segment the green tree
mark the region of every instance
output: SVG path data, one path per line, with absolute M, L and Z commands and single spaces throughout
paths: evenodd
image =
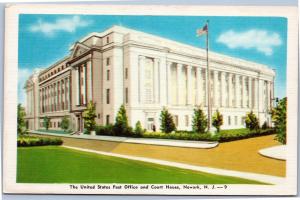
M 113 129 L 114 134 L 117 135 L 131 135 L 132 131 L 132 128 L 128 126 L 128 121 L 125 106 L 122 104 L 117 114 L 115 122 Z
M 138 122 L 135 124 L 134 134 L 137 136 L 142 136 L 144 132 L 144 129 L 143 129 L 140 121 L 136 121 Z
M 61 127 L 64 131 L 64 132 L 68 130 L 70 122 L 69 118 L 66 116 L 64 116 L 61 122 L 60 128 Z
M 161 110 L 160 119 L 161 123 L 160 130 L 163 132 L 167 133 L 171 133 L 171 132 L 176 130 L 176 127 L 172 116 L 165 107 L 164 107 L 162 111 Z
M 274 124 L 276 133 L 276 135 L 275 139 L 281 143 L 284 144 L 286 144 L 286 114 L 287 98 L 285 97 L 279 101 L 277 106 L 274 108 L 273 108 L 271 113 L 272 115 L 272 120 Z
M 95 118 L 97 117 L 96 112 L 95 104 L 91 101 L 90 100 L 87 106 L 87 109 L 83 112 L 84 126 L 88 132 L 89 133 L 95 129 L 96 123 Z
M 254 114 L 252 110 L 250 113 L 247 113 L 245 121 L 246 127 L 247 128 L 251 131 L 254 130 L 258 130 L 259 128 L 259 121 L 255 114 Z
M 18 134 L 22 134 L 26 133 L 26 124 L 25 119 L 26 113 L 24 107 L 23 108 L 21 104 L 18 104 L 17 111 L 17 122 L 18 124 L 17 128 Z
M 217 109 L 216 112 L 213 114 L 212 119 L 212 124 L 217 130 L 218 133 L 220 130 L 220 128 L 223 124 L 223 116 Z
M 194 113 L 192 123 L 192 128 L 194 132 L 203 133 L 204 133 L 207 127 L 207 118 L 203 111 L 199 106 L 198 108 L 194 109 Z
M 46 115 L 43 119 L 43 124 L 47 131 L 49 129 L 50 123 L 50 118 L 47 116 Z

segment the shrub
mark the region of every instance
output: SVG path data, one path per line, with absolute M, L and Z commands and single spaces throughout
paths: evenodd
M 128 126 L 128 121 L 125 106 L 123 105 L 122 104 L 117 114 L 114 126 L 113 127 L 113 134 L 115 135 L 124 136 L 128 136 L 132 135 L 132 128 Z
M 145 130 L 143 129 L 140 121 L 137 121 L 136 126 L 135 124 L 134 135 L 137 136 L 142 136 Z
M 17 146 L 20 147 L 38 146 L 55 145 L 59 145 L 63 144 L 63 141 L 61 139 L 57 138 L 47 138 L 41 137 L 25 136 L 27 137 L 23 136 L 22 137 L 18 137 L 17 142 Z
M 96 123 L 95 118 L 97 117 L 96 115 L 96 111 L 95 104 L 91 101 L 90 101 L 87 106 L 87 109 L 83 112 L 84 126 L 87 129 L 88 133 L 89 133 L 95 129 Z
M 262 126 L 261 128 L 264 130 L 269 128 L 269 127 L 266 121 L 265 121 Z
M 109 125 L 111 124 L 104 126 L 100 126 L 98 125 L 95 127 L 96 135 L 105 135 L 110 136 L 114 135 L 113 132 L 113 125 Z
M 253 112 L 252 110 L 250 113 L 247 113 L 245 121 L 246 127 L 247 128 L 251 131 L 254 130 L 258 130 L 259 128 L 259 123 L 258 119 L 254 113 Z
M 18 104 L 17 111 L 17 133 L 21 135 L 24 134 L 26 134 L 25 116 L 26 116 L 25 108 L 20 105 L 22 104 Z
M 216 111 L 212 117 L 212 124 L 217 130 L 217 132 L 220 132 L 220 128 L 223 124 L 223 116 L 217 109 Z
M 173 118 L 166 108 L 164 107 L 162 111 L 161 112 L 160 117 L 161 125 L 160 130 L 165 133 L 171 133 L 171 132 L 176 130 L 176 128 L 175 124 L 173 120 Z
M 286 112 L 287 98 L 285 97 L 279 101 L 277 106 L 272 110 L 272 120 L 274 124 L 276 133 L 276 135 L 275 139 L 281 143 L 284 144 L 286 144 Z
M 196 109 L 194 109 L 194 114 L 192 122 L 192 127 L 194 132 L 200 133 L 204 133 L 207 127 L 207 118 L 202 109 L 200 107 Z
M 48 130 L 50 125 L 50 118 L 47 116 L 45 116 L 43 120 L 43 124 L 46 130 Z
M 70 122 L 68 117 L 66 116 L 64 116 L 61 122 L 61 126 L 60 124 L 61 127 L 64 131 L 65 132 L 68 130 Z

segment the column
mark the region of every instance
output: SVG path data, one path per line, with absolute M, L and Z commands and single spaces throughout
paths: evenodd
M 167 88 L 166 86 L 167 90 L 166 92 L 167 96 L 167 102 L 169 105 L 172 104 L 172 90 L 171 86 L 172 88 L 171 84 L 172 86 L 171 77 L 171 70 L 172 62 L 168 61 L 167 60 L 166 66 L 167 82 Z
M 176 92 L 177 105 L 180 105 L 182 103 L 180 99 L 180 97 L 181 91 L 180 93 L 182 82 L 182 69 L 183 65 L 182 64 L 178 64 L 177 62 L 177 94 Z
M 228 94 L 227 95 L 226 86 L 226 74 L 225 72 L 221 72 L 221 92 L 220 90 L 221 94 L 220 92 L 221 98 L 221 107 L 225 107 L 227 106 L 226 103 L 226 98 Z
M 87 75 L 86 71 L 87 73 L 86 65 L 83 65 L 83 88 L 82 88 L 83 90 L 82 94 L 83 92 L 83 104 L 84 104 L 88 103 L 86 101 L 86 88 L 87 90 L 86 85 L 86 73 Z
M 258 103 L 259 112 L 263 112 L 265 108 L 264 99 L 264 93 L 263 95 L 264 89 L 264 81 L 260 79 L 258 81 L 259 86 L 258 84 L 258 90 L 259 94 Z
M 200 67 L 197 67 L 196 70 L 196 90 L 197 88 L 196 93 L 196 105 L 201 105 L 203 100 L 202 96 L 204 89 L 203 91 L 203 86 L 202 71 Z
M 72 109 L 71 108 L 71 79 L 69 76 L 68 81 L 68 110 Z
M 188 65 L 187 68 L 187 86 L 186 95 L 187 105 L 191 105 L 192 103 L 192 90 L 194 89 L 192 85 L 192 66 Z
M 78 71 L 76 72 L 75 72 L 76 88 L 76 94 L 77 96 L 76 101 L 76 105 L 80 105 L 80 67 L 78 66 L 76 70 Z M 58 98 L 58 103 L 59 101 L 59 97 Z M 57 86 L 59 89 L 58 85 Z M 60 95 L 56 95 L 58 96 Z
M 144 74 L 145 58 L 145 56 L 139 56 L 139 84 L 138 82 L 139 86 L 139 103 L 142 103 L 143 101 L 143 96 L 144 86 L 143 88 L 144 84 L 143 86 Z
M 64 86 L 65 90 L 64 88 L 65 103 L 64 102 L 65 106 L 64 104 L 64 110 L 66 110 L 69 102 L 68 101 L 68 78 L 65 78 L 65 88 Z
M 253 106 L 252 103 L 253 98 L 252 89 L 253 83 L 252 85 L 253 82 L 251 77 L 248 77 L 249 91 L 249 107 L 252 111 Z
M 88 61 L 87 64 L 89 72 L 89 77 L 88 81 L 89 79 L 88 86 L 88 99 L 89 101 L 92 100 L 93 93 L 92 82 L 93 78 L 92 73 L 92 61 Z M 69 105 L 69 101 L 68 99 L 68 103 Z M 69 89 L 69 84 L 68 87 Z
M 155 58 L 154 61 L 154 103 L 158 103 L 160 102 L 159 99 L 159 79 L 160 81 L 159 76 L 159 59 Z
M 228 107 L 232 107 L 233 105 L 232 106 L 233 102 L 232 104 L 233 98 L 232 100 L 233 94 L 232 89 L 233 91 L 232 84 L 232 75 L 230 72 L 228 75 L 228 95 L 227 93 L 228 97 Z
M 268 105 L 267 103 L 268 109 L 269 111 L 271 107 L 271 82 L 269 81 L 267 81 L 267 99 Z
M 218 84 L 218 71 L 214 70 L 213 86 L 213 92 L 214 98 L 213 96 L 214 102 L 214 106 L 217 107 L 219 106 L 219 96 L 218 91 L 217 89 L 219 85 Z
M 259 96 L 258 85 L 258 79 L 256 78 L 254 78 L 254 106 L 253 104 L 254 109 L 258 109 Z
M 241 94 L 242 98 L 242 106 L 240 107 L 245 108 L 247 107 L 247 101 L 246 86 L 246 77 L 244 76 L 242 76 L 242 96 Z
M 241 87 L 240 82 L 240 75 L 235 74 L 235 89 L 236 93 L 235 96 L 236 94 L 235 99 L 236 99 L 235 102 L 235 107 L 239 108 L 240 106 L 241 108 L 241 92 L 240 92 L 241 90 L 240 85 Z

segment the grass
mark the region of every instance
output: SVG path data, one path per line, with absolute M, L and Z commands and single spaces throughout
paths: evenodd
M 264 184 L 259 182 L 250 180 L 227 176 L 223 176 L 172 167 L 132 160 L 119 158 L 80 151 L 68 149 L 63 147 L 55 146 L 46 146 L 42 147 L 18 147 L 17 172 L 17 182 L 22 183 L 128 183 L 179 184 Z

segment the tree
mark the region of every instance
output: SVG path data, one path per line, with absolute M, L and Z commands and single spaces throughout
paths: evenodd
M 251 131 L 254 130 L 258 130 L 259 128 L 259 121 L 255 114 L 254 114 L 252 110 L 250 113 L 247 113 L 245 121 L 246 127 L 247 128 Z
M 139 136 L 143 135 L 144 131 L 144 129 L 143 129 L 140 121 L 136 121 L 138 122 L 135 124 L 134 134 L 137 136 Z
M 84 126 L 89 133 L 95 129 L 96 123 L 95 118 L 97 117 L 96 112 L 95 104 L 91 101 L 90 100 L 87 106 L 87 109 L 83 112 Z
M 68 130 L 70 122 L 68 117 L 66 116 L 64 116 L 61 122 L 60 128 L 61 127 L 64 131 L 64 132 Z
M 220 127 L 223 125 L 223 116 L 217 109 L 216 111 L 212 117 L 212 124 L 217 130 L 218 133 L 220 131 Z
M 162 111 L 161 112 L 160 117 L 161 125 L 160 129 L 162 132 L 169 133 L 176 130 L 176 127 L 172 116 L 165 107 L 164 107 Z
M 18 124 L 17 129 L 17 133 L 20 134 L 24 134 L 26 131 L 26 125 L 25 118 L 26 114 L 25 109 L 21 104 L 18 104 L 17 111 L 17 124 L 18 122 L 17 126 Z
M 115 122 L 113 129 L 114 134 L 117 135 L 130 135 L 132 131 L 132 127 L 131 129 L 128 125 L 128 121 L 125 106 L 122 104 L 117 114 Z
M 43 124 L 47 131 L 49 128 L 50 122 L 50 118 L 47 116 L 46 115 L 43 119 Z
M 194 132 L 203 133 L 204 133 L 207 127 L 207 118 L 203 111 L 199 106 L 197 109 L 194 109 L 194 114 L 192 122 L 192 128 Z
M 272 120 L 274 124 L 276 133 L 276 135 L 275 139 L 281 143 L 284 144 L 286 144 L 286 114 L 287 98 L 285 97 L 279 101 L 277 106 L 274 108 L 273 108 L 271 113 L 272 115 Z

